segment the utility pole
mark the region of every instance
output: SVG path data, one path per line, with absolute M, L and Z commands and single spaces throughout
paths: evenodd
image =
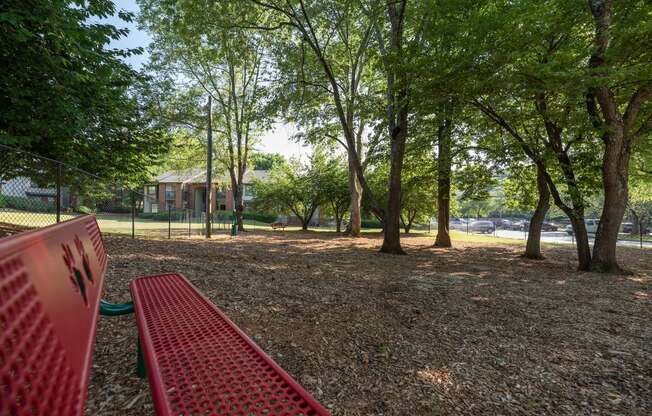
M 206 238 L 211 239 L 211 204 L 212 200 L 211 196 L 212 192 L 212 124 L 212 106 L 211 95 L 208 96 L 207 135 L 207 163 L 206 186 Z

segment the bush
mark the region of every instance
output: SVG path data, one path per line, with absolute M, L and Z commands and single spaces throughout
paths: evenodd
M 88 207 L 82 205 L 77 208 L 76 211 L 83 214 L 90 214 L 94 213 L 94 210 Z
M 261 212 L 263 213 L 255 212 L 249 212 L 245 211 L 243 214 L 243 218 L 247 220 L 253 220 L 266 223 L 272 223 L 276 221 L 277 217 L 277 215 L 269 213 L 267 213 Z
M 243 220 L 254 220 L 260 222 L 267 223 L 271 223 L 275 222 L 277 218 L 276 214 L 262 212 L 245 211 L 243 214 Z M 227 220 L 231 220 L 233 216 L 233 211 L 226 210 L 214 211 L 214 220 L 217 221 Z
M 365 219 L 361 221 L 361 227 L 364 228 L 382 228 L 381 222 L 379 220 L 373 219 Z
M 100 212 L 107 213 L 114 213 L 118 214 L 131 213 L 131 208 L 130 206 L 118 205 L 114 206 L 110 205 L 98 205 L 98 210 L 99 208 Z
M 9 208 L 23 211 L 40 212 L 56 212 L 56 207 L 54 202 L 46 202 L 37 197 L 32 198 L 28 197 L 21 197 L 0 195 L 0 207 L 5 208 Z
M 167 211 L 162 211 L 155 213 L 139 213 L 137 217 L 144 219 L 149 219 L 159 221 L 167 221 L 169 214 Z M 171 221 L 177 221 L 183 218 L 184 212 L 183 210 L 171 211 Z

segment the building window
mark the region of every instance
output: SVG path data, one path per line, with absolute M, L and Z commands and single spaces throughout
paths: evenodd
M 252 184 L 245 184 L 243 185 L 244 193 L 243 191 L 243 196 L 246 195 L 250 198 L 254 198 L 256 197 L 255 186 Z
M 146 189 L 147 196 L 153 199 L 156 199 L 157 193 L 156 185 L 148 185 Z
M 165 196 L 166 204 L 169 206 L 174 206 L 175 204 L 175 197 L 176 197 L 175 193 L 174 184 L 166 184 L 165 187 Z

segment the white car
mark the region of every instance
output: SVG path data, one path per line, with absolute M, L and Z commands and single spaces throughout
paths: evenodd
M 588 234 L 595 234 L 597 231 L 599 220 L 597 219 L 584 219 L 586 230 Z M 568 235 L 574 235 L 574 231 L 572 225 L 573 224 L 570 224 L 566 226 L 565 230 Z
M 457 218 L 453 218 L 449 220 L 449 229 L 452 230 L 466 230 L 467 227 L 467 223 L 462 219 Z

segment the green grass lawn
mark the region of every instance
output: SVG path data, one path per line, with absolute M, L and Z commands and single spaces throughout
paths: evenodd
M 56 223 L 56 215 L 52 213 L 32 212 L 2 209 L 0 213 L 0 222 L 36 228 L 42 227 Z M 132 230 L 131 214 L 96 214 L 98 223 L 102 232 L 116 234 L 131 234 Z M 155 220 L 136 217 L 134 228 L 135 234 L 139 236 L 167 236 L 168 230 L 168 221 Z M 524 245 L 526 240 L 505 238 L 482 234 L 468 234 L 463 231 L 450 230 L 451 238 L 455 241 L 480 242 Z M 245 220 L 245 230 L 250 231 L 301 232 L 301 226 L 289 226 L 282 230 L 272 230 L 270 224 L 252 220 Z M 188 235 L 188 222 L 175 220 L 170 223 L 171 235 Z M 192 235 L 203 233 L 203 223 L 197 217 L 190 225 L 190 231 Z M 230 230 L 231 222 L 227 220 L 213 223 L 213 230 L 217 232 L 221 230 Z M 336 232 L 336 227 L 310 227 L 308 232 L 325 233 L 332 233 Z M 428 229 L 419 230 L 414 228 L 410 234 L 436 236 L 436 228 L 429 233 Z M 381 228 L 362 228 L 362 234 L 381 233 Z M 619 239 L 624 240 L 639 241 L 639 236 L 620 234 Z M 82 214 L 61 213 L 61 221 L 68 220 Z M 652 241 L 652 236 L 646 234 L 643 241 Z M 543 242 L 542 244 L 556 245 L 561 243 Z
M 17 225 L 37 228 L 51 225 L 56 223 L 56 214 L 50 213 L 31 212 L 12 210 L 0 210 L 0 222 Z M 131 214 L 96 214 L 98 223 L 102 232 L 117 234 L 131 234 L 132 228 Z M 145 219 L 136 217 L 134 224 L 135 235 L 143 236 L 163 234 L 167 236 L 168 228 L 168 221 Z M 187 221 L 177 221 L 170 222 L 169 227 L 174 235 L 187 233 L 189 226 Z M 245 220 L 245 226 L 250 229 L 271 228 L 269 224 L 251 220 Z M 203 231 L 203 222 L 194 218 L 190 225 L 191 234 L 196 234 Z M 214 223 L 213 230 L 230 229 L 231 223 L 227 221 Z M 61 220 L 66 221 L 82 214 L 75 214 L 61 213 Z
M 9 209 L 0 209 L 0 222 L 30 227 L 42 227 L 56 223 L 56 214 L 54 213 L 33 212 L 21 211 Z M 61 220 L 64 221 L 75 217 L 79 214 L 73 214 L 61 213 Z

